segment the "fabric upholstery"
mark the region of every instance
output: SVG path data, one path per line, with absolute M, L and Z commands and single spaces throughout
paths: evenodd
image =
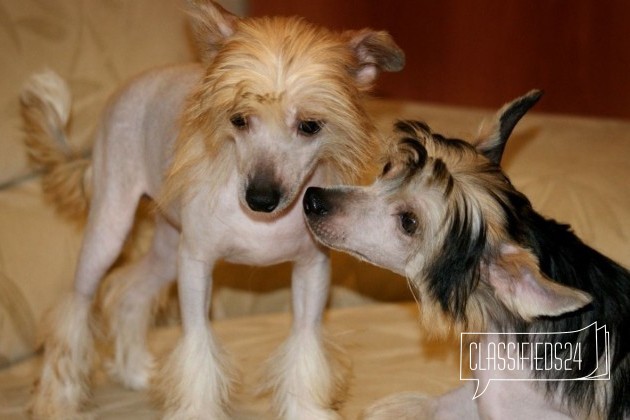
M 21 179 L 32 172 L 25 161 L 18 101 L 19 89 L 30 74 L 49 66 L 68 81 L 75 97 L 71 130 L 73 144 L 78 148 L 89 148 L 90 138 L 106 99 L 130 76 L 153 66 L 193 59 L 180 2 L 167 0 L 23 0 L 0 2 L 0 216 L 0 368 L 33 355 L 37 348 L 37 323 L 57 298 L 70 287 L 81 239 L 81 227 L 59 217 L 43 199 L 36 174 L 27 180 Z M 542 214 L 571 224 L 584 241 L 629 268 L 630 264 L 630 121 L 539 114 L 535 112 L 523 118 L 508 145 L 503 165 L 515 185 L 527 194 Z M 363 343 L 350 352 L 360 360 L 355 365 L 357 389 L 351 392 L 373 397 L 416 377 L 405 367 L 407 358 L 424 366 L 425 348 L 419 345 L 413 312 L 375 305 L 368 309 L 360 305 L 376 301 L 411 300 L 406 280 L 343 254 L 333 253 L 333 280 L 332 307 L 357 306 L 330 315 L 329 324 L 344 339 L 344 331 Z M 217 269 L 212 318 L 216 320 L 283 310 L 284 315 L 266 315 L 218 324 L 227 347 L 241 348 L 239 357 L 249 363 L 260 356 L 258 352 L 249 359 L 248 348 L 266 348 L 287 331 L 289 301 L 289 267 L 255 268 L 223 264 Z M 469 139 L 474 137 L 482 120 L 492 117 L 494 110 L 468 109 L 391 100 L 372 100 L 367 105 L 380 130 L 387 136 L 394 121 L 403 117 L 423 120 L 441 134 Z M 123 411 L 131 418 L 151 417 L 145 394 L 131 394 L 110 384 L 99 388 L 96 399 L 108 417 L 115 418 Z M 6 419 L 23 396 L 37 360 L 31 360 L 0 376 L 0 403 L 10 406 L 0 416 Z M 156 333 L 152 338 L 153 346 L 167 347 L 177 333 L 172 329 Z M 140 229 L 130 255 L 141 253 L 150 238 L 150 228 Z M 162 313 L 161 323 L 176 323 L 176 308 L 167 306 Z M 384 335 L 397 330 L 406 337 L 404 342 L 390 341 Z M 402 373 L 408 374 L 385 384 L 379 375 Z M 450 386 L 436 376 L 429 382 L 434 390 Z M 228 332 L 234 325 L 242 329 L 238 337 Z M 267 320 L 276 326 L 267 330 Z M 252 334 L 250 341 L 242 337 Z

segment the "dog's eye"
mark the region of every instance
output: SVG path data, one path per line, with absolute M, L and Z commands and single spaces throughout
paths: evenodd
M 400 225 L 402 229 L 407 235 L 411 236 L 416 232 L 418 223 L 416 217 L 413 213 L 408 212 L 404 212 L 399 215 L 400 221 Z
M 323 125 L 322 121 L 310 120 L 305 120 L 299 122 L 298 129 L 299 133 L 306 136 L 312 136 L 318 133 L 321 129 Z
M 245 117 L 241 114 L 234 114 L 230 119 L 231 124 L 236 128 L 240 130 L 247 128 L 248 123 L 246 117 Z
M 392 163 L 390 162 L 388 162 L 384 165 L 381 176 L 385 176 L 390 171 L 392 167 Z

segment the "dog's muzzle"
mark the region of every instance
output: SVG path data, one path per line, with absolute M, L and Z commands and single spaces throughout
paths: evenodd
M 249 186 L 247 189 L 245 198 L 247 203 L 251 210 L 258 212 L 263 212 L 270 213 L 277 207 L 281 199 L 281 195 L 280 191 L 272 187 L 266 186 L 260 186 L 255 184 Z
M 306 191 L 303 200 L 303 206 L 305 214 L 307 215 L 324 216 L 329 213 L 330 207 L 325 198 L 324 192 L 326 191 L 322 188 L 314 187 L 309 187 Z

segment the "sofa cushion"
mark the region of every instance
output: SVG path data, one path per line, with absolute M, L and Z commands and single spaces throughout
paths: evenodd
M 152 66 L 175 62 L 189 61 L 193 56 L 185 27 L 185 15 L 181 11 L 181 3 L 170 0 L 102 0 L 91 2 L 78 2 L 74 0 L 22 0 L 10 2 L 2 2 L 0 7 L 0 66 L 2 73 L 0 82 L 0 184 L 29 172 L 23 148 L 18 98 L 20 88 L 32 73 L 48 68 L 55 70 L 68 81 L 75 97 L 72 136 L 76 146 L 86 145 L 105 101 L 117 86 L 132 75 Z

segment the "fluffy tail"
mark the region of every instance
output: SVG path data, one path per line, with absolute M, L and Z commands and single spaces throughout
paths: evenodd
M 21 96 L 22 113 L 25 124 L 25 143 L 29 159 L 32 165 L 42 172 L 42 183 L 44 195 L 61 215 L 76 220 L 84 220 L 87 214 L 91 192 L 90 184 L 91 170 L 91 161 L 74 150 L 68 142 L 66 130 L 70 115 L 71 97 L 67 84 L 55 73 L 49 70 L 32 76 L 23 88 Z

